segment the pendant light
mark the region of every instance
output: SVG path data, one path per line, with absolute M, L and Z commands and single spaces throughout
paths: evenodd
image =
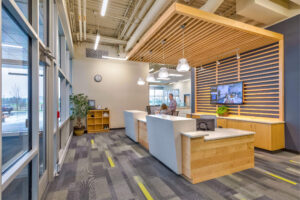
M 145 85 L 145 81 L 141 78 L 139 78 L 137 82 L 138 85 Z
M 154 75 L 150 73 L 150 70 L 149 73 L 146 79 L 147 82 L 155 82 L 156 81 Z M 149 67 L 151 64 L 151 60 L 152 50 L 149 51 L 150 56 L 149 63 Z
M 185 25 L 181 25 L 182 33 L 182 46 L 183 50 L 182 48 L 183 51 L 182 52 L 183 58 L 179 59 L 178 64 L 176 70 L 179 72 L 186 72 L 190 70 L 190 67 L 187 60 L 184 56 L 184 31 Z
M 161 67 L 159 71 L 159 75 L 158 73 L 159 78 L 168 78 L 168 71 L 166 67 Z
M 161 78 L 168 78 L 169 74 L 168 73 L 168 69 L 165 67 L 161 67 L 159 71 L 158 77 Z M 164 46 L 166 41 L 164 40 L 161 42 L 163 46 L 163 63 L 165 66 L 165 52 L 164 47 L 166 46 Z
M 236 57 L 238 61 L 240 59 L 240 55 L 238 51 L 237 50 Z

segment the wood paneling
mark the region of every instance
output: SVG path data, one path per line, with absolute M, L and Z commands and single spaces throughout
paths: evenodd
M 146 123 L 141 121 L 138 121 L 138 142 L 144 147 L 148 150 L 149 150 L 148 138 L 147 127 Z
M 151 61 L 157 63 L 163 63 L 177 65 L 178 61 L 182 56 L 182 32 L 181 25 L 186 24 L 185 33 L 185 56 L 192 67 L 196 67 L 201 65 L 207 63 L 234 55 L 238 48 L 240 53 L 254 49 L 277 42 L 283 39 L 283 35 L 236 21 L 184 5 L 175 2 L 153 25 L 143 36 L 129 53 L 128 60 L 150 62 L 150 56 L 149 51 L 152 50 Z M 163 60 L 163 47 L 161 43 L 162 40 L 166 40 L 165 46 L 165 60 Z
M 182 164 L 183 174 L 187 179 L 193 183 L 197 183 L 229 174 L 254 167 L 254 135 L 229 138 L 220 140 L 208 141 L 204 141 L 204 138 L 189 138 L 182 135 Z
M 211 87 L 217 84 L 225 84 L 240 81 L 244 81 L 244 104 L 239 106 L 229 105 L 229 114 L 232 116 L 238 116 L 259 117 L 284 120 L 283 114 L 284 110 L 283 99 L 283 73 L 282 60 L 281 43 L 275 43 L 264 47 L 240 54 L 240 58 L 238 61 L 235 56 L 220 60 L 221 64 L 217 66 L 215 62 L 204 65 L 202 68 L 197 67 L 195 71 L 195 98 L 196 112 L 201 113 L 208 113 L 215 114 L 217 107 L 217 105 L 210 104 L 210 96 L 209 92 Z

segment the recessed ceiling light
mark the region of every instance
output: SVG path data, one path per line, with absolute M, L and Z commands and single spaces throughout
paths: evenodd
M 182 77 L 184 75 L 180 74 L 169 74 L 170 77 Z

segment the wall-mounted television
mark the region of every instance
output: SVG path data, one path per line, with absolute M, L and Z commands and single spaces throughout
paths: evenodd
M 211 104 L 217 104 L 234 105 L 238 105 L 243 104 L 243 83 L 242 81 L 240 82 L 232 83 L 213 86 L 211 88 L 210 96 L 210 100 Z

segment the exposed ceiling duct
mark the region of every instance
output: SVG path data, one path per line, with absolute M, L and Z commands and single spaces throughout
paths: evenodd
M 125 50 L 126 51 L 130 50 L 136 43 L 138 40 L 151 25 L 165 9 L 172 1 L 170 0 L 156 0 L 155 2 L 146 15 L 143 20 L 132 35 L 127 44 Z
M 275 3 L 275 1 L 265 0 L 240 0 L 236 2 L 236 13 L 243 16 L 254 20 L 265 24 L 271 24 L 277 22 L 277 21 L 285 19 L 294 15 L 298 13 L 300 9 L 289 9 L 279 4 Z M 294 0 L 295 2 L 300 1 L 298 0 Z
M 83 0 L 83 37 L 85 41 L 86 39 L 86 22 L 87 24 L 86 19 L 86 0 Z
M 225 0 L 208 0 L 200 9 L 204 11 L 205 11 L 213 13 L 216 11 L 223 2 Z
M 121 39 L 123 38 L 126 32 L 131 24 L 133 19 L 134 19 L 134 17 L 138 11 L 140 7 L 142 4 L 143 0 L 138 0 L 138 1 L 130 17 L 126 23 L 119 37 Z
M 140 22 L 142 20 L 146 13 L 150 8 L 154 0 L 146 0 L 145 4 L 144 5 L 138 14 L 137 18 L 135 20 L 128 30 L 125 36 L 125 40 L 128 40 L 130 36 Z
M 79 28 L 79 36 L 81 42 L 82 39 L 82 24 L 81 9 L 81 0 L 77 0 L 78 8 L 78 14 Z

